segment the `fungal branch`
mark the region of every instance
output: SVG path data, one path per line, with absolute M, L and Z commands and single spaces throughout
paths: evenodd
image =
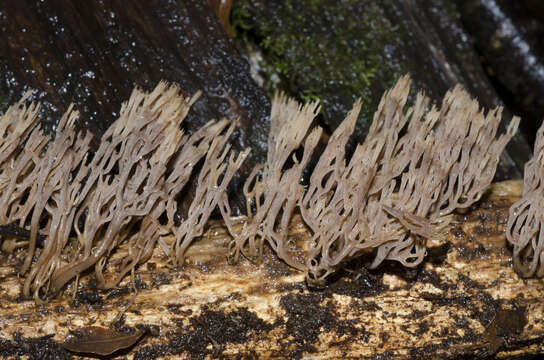
M 515 270 L 523 277 L 530 277 L 535 275 L 539 277 L 544 277 L 544 215 L 543 211 L 544 207 L 544 125 L 538 130 L 534 148 L 534 153 L 533 158 L 526 163 L 525 168 L 522 198 L 516 202 L 510 207 L 506 233 L 508 241 L 514 246 L 513 257 L 513 262 Z
M 132 221 L 150 213 L 162 195 L 163 180 L 166 164 L 181 140 L 180 120 L 179 114 L 185 105 L 183 101 L 172 101 L 177 95 L 177 90 L 173 88 L 167 90 L 160 86 L 148 96 L 138 90 L 133 93 L 127 105 L 122 109 L 120 117 L 104 135 L 97 153 L 87 170 L 89 178 L 81 195 L 84 200 L 78 212 L 78 220 L 85 213 L 82 230 L 76 225 L 82 252 L 67 265 L 60 268 L 53 274 L 51 283 L 53 291 L 62 288 L 66 282 L 91 266 L 98 263 L 95 269 L 100 283 L 104 284 L 102 270 L 106 255 L 116 248 Z M 92 176 L 89 172 L 95 173 L 99 176 Z M 165 108 L 162 103 L 168 104 Z
M 231 244 L 229 253 L 233 261 L 237 261 L 241 254 L 250 258 L 257 258 L 262 255 L 265 242 L 289 265 L 300 270 L 304 270 L 304 264 L 298 261 L 294 253 L 290 253 L 287 243 L 288 226 L 298 201 L 304 190 L 303 186 L 299 183 L 303 172 L 321 136 L 321 129 L 315 129 L 308 133 L 313 120 L 319 112 L 319 107 L 317 103 L 310 103 L 303 106 L 281 95 L 276 95 L 272 105 L 268 143 L 267 164 L 256 166 L 244 185 L 244 192 L 247 202 L 248 222 L 244 224 L 242 231 L 238 234 L 234 234 L 234 240 Z M 294 153 L 304 142 L 302 158 L 298 159 Z
M 0 124 L 1 141 L 0 150 L 0 189 L 1 193 L 0 202 L 0 223 L 5 224 L 16 223 L 23 226 L 34 204 L 32 200 L 25 201 L 37 176 L 40 159 L 48 140 L 35 125 L 37 121 L 38 105 L 33 103 L 26 107 L 25 102 L 31 93 L 27 93 L 16 105 L 10 107 L 2 117 Z M 29 245 L 28 241 L 17 244 L 13 244 L 8 247 L 14 248 Z M 16 240 L 10 239 L 3 243 L 14 242 Z M 28 141 L 24 141 L 25 137 L 29 137 Z
M 216 136 L 211 143 L 207 152 L 203 166 L 199 174 L 198 185 L 194 197 L 184 221 L 174 230 L 175 240 L 173 244 L 174 263 L 177 265 L 182 263 L 187 249 L 194 239 L 203 234 L 204 227 L 212 212 L 221 201 L 226 193 L 226 189 L 232 178 L 238 170 L 249 153 L 249 148 L 236 157 L 232 152 L 226 163 L 224 161 L 231 148 L 227 143 L 236 123 L 232 123 L 225 134 Z M 221 204 L 228 207 L 228 202 Z

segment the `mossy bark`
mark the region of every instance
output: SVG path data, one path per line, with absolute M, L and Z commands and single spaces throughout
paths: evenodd
M 302 100 L 319 98 L 323 104 L 323 122 L 331 131 L 337 127 L 358 97 L 362 98 L 363 108 L 355 132 L 356 138 L 363 140 L 382 93 L 392 85 L 401 74 L 410 73 L 415 82 L 415 87 L 422 89 L 437 103 L 446 91 L 458 84 L 463 85 L 486 108 L 492 108 L 502 103 L 482 68 L 478 55 L 474 50 L 472 40 L 463 27 L 455 4 L 451 0 L 407 1 L 345 0 L 341 1 L 321 0 L 278 0 L 256 1 L 238 0 L 233 7 L 232 23 L 237 37 L 262 52 L 260 66 L 265 88 L 269 93 L 279 88 Z M 522 164 L 528 160 L 531 151 L 524 138 L 518 135 L 512 141 L 499 166 L 497 179 L 521 177 Z

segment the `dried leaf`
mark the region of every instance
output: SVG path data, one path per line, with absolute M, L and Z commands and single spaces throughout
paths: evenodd
M 143 335 L 145 331 L 138 330 L 131 334 L 120 333 L 111 329 L 91 326 L 77 329 L 71 332 L 66 338 L 63 343 L 64 348 L 72 352 L 94 354 L 104 356 L 112 354 L 119 350 L 133 346 Z

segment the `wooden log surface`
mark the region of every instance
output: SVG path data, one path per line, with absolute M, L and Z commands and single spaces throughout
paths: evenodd
M 233 211 L 238 212 L 246 207 L 241 189 L 246 178 L 255 164 L 264 162 L 269 124 L 270 102 L 262 89 L 255 84 L 251 77 L 249 65 L 236 48 L 233 40 L 228 37 L 207 1 L 197 0 L 172 1 L 166 0 L 126 1 L 72 1 L 68 0 L 38 1 L 8 1 L 0 2 L 0 114 L 11 104 L 15 104 L 28 89 L 34 89 L 36 98 L 40 103 L 40 125 L 46 132 L 54 132 L 62 115 L 72 103 L 81 114 L 75 125 L 94 134 L 91 147 L 96 148 L 100 142 L 100 137 L 119 115 L 121 104 L 128 100 L 135 86 L 151 92 L 162 79 L 177 85 L 187 97 L 201 91 L 201 95 L 192 107 L 183 123 L 183 130 L 191 134 L 212 119 L 227 118 L 238 121 L 231 144 L 237 152 L 249 147 L 253 150 L 231 182 Z M 185 196 L 181 202 L 180 211 L 187 210 L 191 203 L 192 196 Z
M 332 277 L 325 289 L 307 289 L 303 274 L 291 269 L 268 253 L 260 265 L 244 260 L 234 266 L 226 262 L 226 249 L 229 239 L 221 224 L 211 224 L 205 236 L 190 247 L 186 266 L 179 269 L 168 268 L 162 250 L 158 249 L 152 259 L 137 270 L 134 278 L 135 294 L 129 278 L 113 290 L 97 290 L 93 285 L 93 274 L 82 277 L 75 295 L 73 283 L 60 295 L 46 304 L 38 305 L 32 300 L 20 298 L 23 281 L 16 271 L 21 262 L 21 254 L 8 255 L 0 252 L 0 356 L 44 359 L 81 358 L 86 356 L 65 351 L 61 343 L 69 333 L 92 326 L 114 329 L 117 333 L 129 335 L 141 330 L 147 331 L 132 347 L 116 352 L 113 356 L 120 359 L 191 358 L 301 358 L 324 359 L 338 358 L 399 359 L 496 358 L 501 359 L 528 358 L 544 352 L 544 321 L 544 283 L 537 279 L 520 279 L 511 267 L 511 251 L 506 244 L 504 231 L 509 205 L 521 195 L 521 181 L 495 183 L 480 203 L 464 213 L 453 216 L 443 238 L 432 241 L 424 264 L 416 269 L 406 269 L 395 263 L 388 263 L 371 272 L 361 267 L 362 260 L 347 265 L 346 270 Z M 297 217 L 290 228 L 293 241 L 299 241 L 309 235 Z

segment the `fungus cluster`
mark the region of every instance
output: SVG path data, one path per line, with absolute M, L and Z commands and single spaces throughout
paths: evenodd
M 513 253 L 513 264 L 516 271 L 523 277 L 530 277 L 536 275 L 539 277 L 544 277 L 544 160 L 544 125 L 540 127 L 537 133 L 534 149 L 534 157 L 526 163 L 524 171 L 524 178 L 522 198 L 513 204 L 509 210 L 509 217 L 506 234 L 508 241 L 514 246 Z
M 231 225 L 227 186 L 250 151 L 235 154 L 230 148 L 229 139 L 235 125 L 226 120 L 211 121 L 190 136 L 181 130 L 181 124 L 197 97 L 184 98 L 177 88 L 160 83 L 151 94 L 135 90 L 115 121 L 102 137 L 96 151 L 90 152 L 91 134 L 78 133 L 73 125 L 78 114 L 70 108 L 60 121 L 54 139 L 49 139 L 36 124 L 38 105 L 25 105 L 28 94 L 0 118 L 0 225 L 14 225 L 30 231 L 27 240 L 7 236 L 3 240 L 2 249 L 26 248 L 26 256 L 22 271 L 26 276 L 23 294 L 37 298 L 57 292 L 86 270 L 93 269 L 101 287 L 115 286 L 139 264 L 148 260 L 158 245 L 175 265 L 181 265 L 187 247 L 201 234 L 213 210 L 218 207 L 233 238 L 229 250 L 230 259 L 235 261 L 241 257 L 259 258 L 266 244 L 289 265 L 307 273 L 309 281 L 319 283 L 350 259 L 372 250 L 375 255 L 371 268 L 387 259 L 396 260 L 407 266 L 417 266 L 425 256 L 427 240 L 435 234 L 445 215 L 476 202 L 493 179 L 500 154 L 516 130 L 519 121 L 516 117 L 503 135 L 496 137 L 501 115 L 500 108 L 485 113 L 460 86 L 446 94 L 440 108 L 429 106 L 430 100 L 420 93 L 411 107 L 406 106 L 411 82 L 405 76 L 383 96 L 365 141 L 359 144 L 351 156 L 346 155 L 346 145 L 354 129 L 361 107 L 360 101 L 356 102 L 344 121 L 329 138 L 323 151 L 317 158 L 314 153 L 322 137 L 322 128 L 311 126 L 320 109 L 316 102 L 303 105 L 278 94 L 273 101 L 266 163 L 255 167 L 243 187 L 247 202 L 247 220 L 239 232 Z M 199 161 L 201 165 L 192 204 L 180 223 L 174 220 L 179 207 L 176 201 Z M 288 236 L 288 227 L 294 213 L 299 213 L 312 234 L 312 242 L 296 245 Z M 121 271 L 109 283 L 103 273 L 115 251 L 123 251 Z M 301 179 L 307 168 L 311 169 L 309 183 L 303 186 Z M 173 235 L 169 240 L 160 236 L 165 225 Z M 526 246 L 522 244 L 518 254 L 527 255 Z M 534 171 L 541 171 L 541 155 Z M 541 183 L 535 179 L 531 186 L 538 187 Z
M 231 254 L 235 259 L 241 254 L 252 257 L 261 253 L 265 242 L 288 264 L 307 273 L 309 281 L 319 283 L 346 261 L 367 251 L 375 251 L 374 261 L 369 265 L 374 268 L 386 259 L 396 260 L 409 267 L 418 265 L 425 256 L 426 242 L 434 233 L 443 217 L 456 209 L 468 207 L 479 199 L 493 179 L 500 154 L 517 129 L 519 119 L 514 118 L 505 133 L 496 138 L 502 111 L 499 107 L 487 113 L 459 86 L 446 94 L 440 109 L 433 106 L 428 110 L 429 99 L 421 93 L 417 95 L 414 106 L 406 108 L 411 81 L 405 76 L 398 81 L 394 88 L 384 94 L 365 141 L 357 146 L 350 160 L 346 156 L 346 145 L 353 131 L 361 105 L 357 101 L 342 124 L 334 131 L 312 172 L 308 186 L 300 185 L 299 180 L 320 138 L 321 129 L 310 127 L 320 108 L 315 102 L 302 106 L 279 95 L 273 100 L 267 162 L 255 168 L 245 187 L 249 220 L 240 233 L 234 233 Z M 299 211 L 313 236 L 311 243 L 298 248 L 287 237 L 287 227 L 295 209 Z
M 25 106 L 26 96 L 17 104 L 9 108 L 0 120 L 0 179 L 1 224 L 14 224 L 31 230 L 28 241 L 4 240 L 4 248 L 26 247 L 26 257 L 22 270 L 26 274 L 24 293 L 27 297 L 32 293 L 38 301 L 43 294 L 56 292 L 72 279 L 88 269 L 94 269 L 100 286 L 109 287 L 116 285 L 126 273 L 149 258 L 158 242 L 175 264 L 182 261 L 185 250 L 192 240 L 199 236 L 212 210 L 225 194 L 225 188 L 249 151 L 237 155 L 231 152 L 227 142 L 234 125 L 225 120 L 208 123 L 192 135 L 184 134 L 180 125 L 198 95 L 188 99 L 184 98 L 177 88 L 161 83 L 149 94 L 136 89 L 121 110 L 120 116 L 102 136 L 98 149 L 91 153 L 89 149 L 90 134 L 77 134 L 73 122 L 79 115 L 70 108 L 61 120 L 54 138 L 50 140 L 36 124 L 38 105 Z M 177 208 L 175 198 L 185 186 L 195 165 L 204 158 L 193 203 L 181 224 L 175 224 L 174 218 Z M 111 255 L 122 241 L 129 242 L 119 275 L 109 284 L 103 276 L 103 271 Z M 165 213 L 170 227 L 177 240 L 168 244 L 159 238 L 159 216 Z M 43 245 L 37 248 L 38 235 L 46 236 Z M 229 153 L 228 162 L 223 162 Z

